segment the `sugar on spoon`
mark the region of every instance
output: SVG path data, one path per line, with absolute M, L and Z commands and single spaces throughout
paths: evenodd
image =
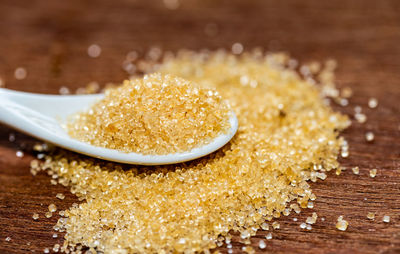
M 49 95 L 19 92 L 3 88 L 0 88 L 0 122 L 10 126 L 20 131 L 35 137 L 66 149 L 101 159 L 129 164 L 148 165 L 160 165 L 177 163 L 192 160 L 209 154 L 217 150 L 229 142 L 236 132 L 238 127 L 238 123 L 236 115 L 232 112 L 231 116 L 229 120 L 231 128 L 226 134 L 222 134 L 217 137 L 207 144 L 185 152 L 163 155 L 145 155 L 137 153 L 128 153 L 106 148 L 94 146 L 90 144 L 71 138 L 61 124 L 66 121 L 69 115 L 82 111 L 88 108 L 95 102 L 103 98 L 104 94 L 82 95 Z

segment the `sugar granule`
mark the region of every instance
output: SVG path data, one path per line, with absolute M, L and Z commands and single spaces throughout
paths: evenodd
M 193 83 L 173 75 L 164 75 L 158 73 L 145 75 L 143 79 L 126 80 L 122 86 L 105 90 L 105 98 L 96 103 L 87 111 L 74 115 L 67 124 L 68 133 L 73 137 L 96 146 L 120 150 L 124 152 L 134 152 L 144 154 L 166 154 L 189 151 L 196 147 L 206 144 L 219 135 L 227 132 L 230 127 L 229 119 L 231 110 L 227 104 L 215 89 L 200 87 Z
M 65 197 L 65 195 L 61 193 L 58 193 L 56 196 L 56 198 L 63 200 Z
M 53 213 L 57 211 L 57 208 L 55 204 L 50 204 L 48 207 L 49 212 Z
M 22 158 L 24 156 L 24 152 L 20 150 L 19 149 L 16 153 L 16 156 L 20 158 Z
M 367 120 L 367 116 L 365 114 L 361 113 L 356 113 L 355 116 L 354 116 L 357 121 L 357 122 L 361 123 L 365 123 Z
M 368 219 L 373 220 L 375 219 L 375 213 L 373 212 L 368 212 L 367 217 Z
M 385 215 L 382 220 L 384 221 L 382 222 L 389 223 L 390 221 L 390 216 L 386 215 Z
M 261 249 L 265 249 L 266 248 L 266 244 L 264 240 L 260 240 L 259 243 L 259 248 Z
M 311 224 L 312 224 L 316 223 L 318 216 L 314 211 L 311 217 L 307 217 L 306 222 L 306 223 Z
M 357 166 L 355 167 L 353 167 L 352 170 L 354 174 L 358 175 L 359 173 L 359 167 Z
M 366 141 L 371 142 L 374 140 L 374 133 L 369 131 L 369 133 L 368 131 L 365 135 Z
M 368 101 L 368 106 L 371 108 L 376 108 L 378 105 L 378 100 L 375 98 L 370 98 Z
M 303 79 L 293 70 L 286 67 L 290 58 L 284 54 L 252 55 L 246 52 L 238 56 L 221 51 L 198 53 L 181 50 L 175 58 L 162 62 L 158 71 L 162 73 L 170 73 L 198 83 L 200 87 L 216 89 L 230 104 L 238 117 L 239 131 L 227 146 L 206 157 L 182 164 L 153 167 L 138 167 L 106 162 L 59 150 L 46 157 L 41 167 L 56 174 L 58 183 L 71 187 L 71 192 L 84 202 L 73 206 L 64 212 L 65 218 L 60 218 L 55 228 L 66 231 L 63 248 L 73 248 L 78 245 L 88 246 L 105 253 L 124 251 L 131 253 L 206 252 L 216 247 L 219 237 L 228 237 L 231 230 L 238 231 L 245 237 L 254 235 L 259 227 L 267 220 L 278 218 L 288 206 L 297 213 L 308 206 L 310 199 L 315 198 L 308 182 L 313 172 L 325 172 L 339 167 L 337 156 L 345 141 L 338 137 L 340 131 L 349 125 L 348 118 L 333 111 L 322 101 L 319 88 Z M 322 80 L 333 81 L 329 73 L 336 63 L 331 61 L 323 71 Z M 331 86 L 326 93 L 336 94 Z M 272 235 L 268 234 L 265 239 L 271 239 Z M 253 252 L 251 247 L 244 251 Z
M 348 222 L 342 218 L 342 217 L 341 215 L 338 219 L 336 226 L 337 229 L 342 231 L 346 231 L 348 226 Z
M 369 172 L 370 177 L 373 178 L 375 177 L 377 173 L 377 169 L 371 169 Z
M 26 78 L 27 74 L 27 70 L 23 67 L 19 67 L 15 69 L 14 74 L 15 78 L 18 80 L 22 80 Z
M 52 252 L 58 252 L 60 248 L 60 245 L 58 244 L 56 244 L 54 245 L 52 250 L 54 251 Z
M 33 220 L 38 220 L 39 218 L 39 214 L 38 213 L 34 213 L 32 216 Z

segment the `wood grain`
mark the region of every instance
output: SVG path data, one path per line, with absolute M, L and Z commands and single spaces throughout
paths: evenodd
M 102 85 L 108 82 L 117 82 L 126 77 L 120 66 L 127 52 L 134 50 L 144 51 L 153 45 L 168 50 L 229 47 L 236 42 L 242 42 L 246 50 L 258 45 L 271 50 L 286 50 L 303 61 L 336 58 L 339 63 L 337 78 L 339 87 L 349 86 L 355 91 L 348 107 L 334 107 L 352 116 L 354 105 L 361 105 L 368 116 L 367 124 L 355 123 L 343 133 L 350 143 L 350 158 L 340 160 L 345 167 L 360 166 L 360 176 L 355 176 L 350 169 L 337 176 L 333 171 L 326 180 L 311 184 L 318 197 L 313 210 L 307 208 L 299 215 L 291 215 L 280 220 L 282 228 L 273 232 L 273 239 L 269 241 L 265 252 L 274 253 L 400 253 L 400 13 L 400 1 L 351 0 L 329 1 L 273 1 L 207 0 L 199 1 L 189 0 L 183 1 L 177 10 L 166 10 L 161 0 L 155 1 L 124 0 L 120 1 L 96 0 L 43 1 L 33 0 L 0 0 L 0 76 L 11 89 L 44 93 L 56 93 L 61 86 L 76 88 L 95 80 Z M 0 253 L 17 253 L 42 252 L 44 248 L 62 242 L 61 238 L 52 239 L 52 227 L 58 218 L 44 219 L 44 213 L 51 202 L 63 209 L 68 208 L 76 199 L 65 187 L 49 185 L 49 177 L 41 174 L 33 178 L 29 172 L 29 163 L 33 155 L 30 149 L 35 140 L 17 132 L 16 142 L 8 142 L 8 135 L 16 131 L 0 125 Z M 301 230 L 299 225 L 315 210 L 325 221 L 318 221 L 311 231 Z M 102 55 L 95 60 L 87 56 L 87 46 L 97 42 L 102 48 Z M 350 224 L 347 231 L 341 232 L 334 228 L 338 215 L 343 215 Z M 29 73 L 25 80 L 15 80 L 14 69 L 23 65 Z M 216 36 L 205 35 L 205 27 L 210 23 L 217 24 L 218 32 Z M 378 109 L 368 109 L 366 105 L 369 97 L 379 98 Z M 375 140 L 372 145 L 366 142 L 364 136 L 369 129 L 375 133 Z M 255 248 L 266 233 L 260 231 L 252 241 Z M 378 168 L 378 175 L 373 179 L 367 175 L 370 168 Z M 365 217 L 369 211 L 376 212 L 376 221 L 370 221 Z M 25 155 L 22 159 L 15 156 L 16 149 L 24 149 Z M 391 216 L 391 223 L 382 223 L 383 214 Z M 66 199 L 62 201 L 55 198 L 56 193 L 66 194 Z M 240 252 L 241 244 L 233 242 L 235 253 Z M 36 223 L 31 217 L 37 211 L 41 217 Z M 4 241 L 7 236 L 11 237 L 11 242 Z M 227 249 L 223 247 L 221 251 L 226 253 Z

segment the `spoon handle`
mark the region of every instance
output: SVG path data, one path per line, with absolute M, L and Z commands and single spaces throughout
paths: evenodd
M 55 134 L 59 134 L 64 132 L 56 120 L 30 108 L 26 106 L 22 105 L 16 101 L 16 97 L 23 95 L 21 93 L 19 96 L 18 92 L 9 92 L 8 89 L 0 89 L 0 122 L 5 124 L 18 130 L 41 139 L 47 139 L 48 133 L 50 132 Z

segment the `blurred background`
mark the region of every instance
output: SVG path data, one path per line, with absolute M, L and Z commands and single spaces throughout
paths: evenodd
M 93 81 L 98 82 L 101 86 L 108 82 L 118 82 L 127 77 L 127 73 L 138 66 L 122 66 L 129 52 L 135 51 L 143 58 L 150 49 L 155 48 L 164 51 L 176 51 L 183 48 L 194 49 L 207 48 L 211 49 L 224 48 L 231 50 L 235 43 L 242 45 L 244 50 L 260 47 L 269 51 L 283 50 L 302 60 L 323 60 L 334 58 L 351 73 L 363 71 L 365 66 L 375 65 L 376 75 L 382 75 L 382 69 L 387 65 L 391 65 L 400 51 L 398 44 L 400 40 L 400 1 L 390 1 L 338 0 L 334 1 L 304 0 L 273 1 L 239 0 L 121 0 L 117 1 L 101 0 L 71 0 L 67 1 L 53 0 L 0 0 L 0 75 L 3 85 L 13 89 L 38 92 L 55 93 L 63 86 L 74 88 L 84 86 Z M 356 81 L 345 78 L 346 82 L 362 82 L 358 76 Z M 345 79 L 339 75 L 339 80 Z

